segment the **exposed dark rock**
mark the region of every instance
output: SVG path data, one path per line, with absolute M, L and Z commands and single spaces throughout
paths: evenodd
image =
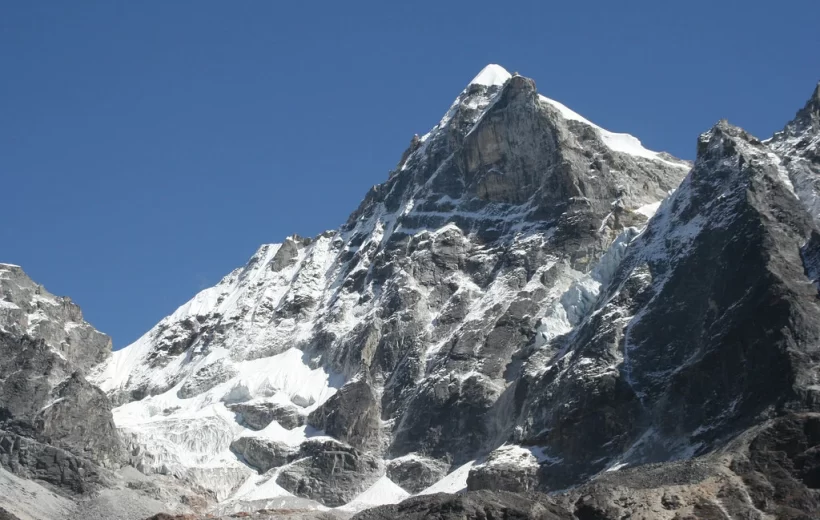
M 190 375 L 177 392 L 178 396 L 183 399 L 191 398 L 214 387 L 219 384 L 229 380 L 236 375 L 236 370 L 222 362 L 217 362 L 205 366 L 199 370 Z
M 380 427 L 379 404 L 370 385 L 363 381 L 355 381 L 345 385 L 329 399 L 315 410 L 308 417 L 308 424 L 330 435 L 359 449 L 370 447 L 377 441 Z
M 578 483 L 604 468 L 612 456 L 630 449 L 632 463 L 666 460 L 691 443 L 705 453 L 778 408 L 814 409 L 817 399 L 807 382 L 820 359 L 820 311 L 816 299 L 817 290 L 806 276 L 800 249 L 815 231 L 811 217 L 781 179 L 776 159 L 766 147 L 741 130 L 722 122 L 699 140 L 699 157 L 694 170 L 630 247 L 602 301 L 605 305 L 559 346 L 570 354 L 551 364 L 534 357 L 531 363 L 550 367 L 527 385 L 528 400 L 522 412 L 522 441 L 547 447 L 547 453 L 560 454 L 561 463 L 544 468 L 541 477 L 548 488 L 559 489 Z
M 296 235 L 292 237 L 288 237 L 281 245 L 270 263 L 270 269 L 274 271 L 280 271 L 293 262 L 298 254 L 300 244 L 301 245 L 305 245 L 305 239 Z
M 0 363 L 0 428 L 64 449 L 80 457 L 88 458 L 104 465 L 116 465 L 121 459 L 121 444 L 111 416 L 111 405 L 104 393 L 86 381 L 80 373 L 71 371 L 72 366 L 45 344 L 44 340 L 34 340 L 27 336 L 16 338 L 4 332 L 0 332 L 0 351 L 4 354 Z
M 281 425 L 284 429 L 292 429 L 304 425 L 307 417 L 296 406 L 272 402 L 251 402 L 249 403 L 235 403 L 227 405 L 228 408 L 241 416 L 241 421 L 249 427 L 255 430 L 262 430 L 274 421 Z
M 397 505 L 380 506 L 360 513 L 354 516 L 354 520 L 424 520 L 428 519 L 447 520 L 521 519 L 544 520 L 575 520 L 573 515 L 554 504 L 544 495 L 534 495 L 516 494 L 503 491 L 475 491 L 460 495 L 438 494 L 411 498 Z
M 515 492 L 526 492 L 538 489 L 538 471 L 539 467 L 537 458 L 526 449 L 516 448 L 506 450 L 502 448 L 491 453 L 485 461 L 470 470 L 467 481 L 468 490 L 501 490 Z
M 791 415 L 775 421 L 771 426 L 766 428 L 750 443 L 747 456 L 734 458 L 731 469 L 742 477 L 751 499 L 757 508 L 784 519 L 808 518 L 808 513 L 813 517 L 820 514 L 820 503 L 817 492 L 820 487 L 820 420 L 820 415 Z
M 79 373 L 75 372 L 52 390 L 52 402 L 38 412 L 34 420 L 34 426 L 38 433 L 36 437 L 42 441 L 89 459 L 105 466 L 116 466 L 122 459 L 122 446 L 112 418 L 110 402 L 102 391 L 88 382 Z
M 2 507 L 0 507 L 0 520 L 21 520 L 20 518 L 15 515 L 14 515 Z
M 386 473 L 389 479 L 410 493 L 415 494 L 429 487 L 445 476 L 448 473 L 449 465 L 439 460 L 427 458 L 419 456 L 409 456 L 387 461 L 386 469 Z
M 67 451 L 18 435 L 0 430 L 0 465 L 14 473 L 25 478 L 40 480 L 75 493 L 82 493 L 94 490 L 96 486 L 111 483 L 110 477 L 107 477 L 104 471 L 89 460 L 75 455 Z
M 795 191 L 816 222 L 820 222 L 820 82 L 807 103 L 785 127 L 782 131 L 775 134 L 767 145 L 779 155 Z
M 359 451 L 351 447 L 335 441 L 319 441 L 309 440 L 301 446 L 299 454 L 300 459 L 283 468 L 277 478 L 276 483 L 297 496 L 316 500 L 326 506 L 333 507 L 343 505 L 364 491 L 378 479 L 383 472 L 382 464 L 376 457 Z
M 8 264 L 0 264 L 0 308 L 0 328 L 15 337 L 27 336 L 41 340 L 61 355 L 76 370 L 86 372 L 110 355 L 112 346 L 110 338 L 94 329 L 91 325 L 84 321 L 80 308 L 67 297 L 52 296 L 43 286 L 37 284 L 28 277 L 20 267 Z M 34 315 L 40 316 L 35 321 Z
M 264 473 L 273 468 L 285 465 L 296 457 L 298 451 L 282 443 L 259 438 L 249 437 L 240 437 L 232 442 L 230 448 L 244 459 L 244 461 L 261 473 Z
M 85 379 L 82 373 L 110 353 L 111 340 L 85 323 L 78 307 L 65 298 L 55 297 L 30 280 L 19 267 L 0 264 L 0 300 L 3 304 L 0 321 L 0 465 L 20 476 L 38 479 L 74 492 L 86 492 L 103 483 L 101 466 L 117 466 L 122 460 L 122 445 L 112 419 L 110 402 L 104 393 Z
M 425 454 L 435 457 L 454 456 L 453 464 L 458 464 L 465 461 L 480 448 L 487 435 L 487 414 L 491 409 L 496 397 L 497 388 L 485 378 L 477 374 L 462 379 L 458 375 L 427 382 L 420 386 L 407 405 L 407 411 L 397 428 L 391 448 L 393 455 L 400 456 L 414 452 Z
M 767 518 L 802 520 L 817 518 L 820 508 L 811 478 L 817 469 L 814 454 L 820 446 L 820 414 L 809 413 L 788 415 L 747 431 L 721 451 L 693 459 L 644 465 L 604 473 L 580 487 L 549 496 L 530 492 L 511 493 L 491 490 L 471 491 L 461 495 L 433 495 L 413 497 L 397 505 L 382 506 L 358 514 L 355 519 L 390 518 L 394 520 L 420 518 L 563 518 L 577 520 L 631 520 L 738 519 L 763 520 Z

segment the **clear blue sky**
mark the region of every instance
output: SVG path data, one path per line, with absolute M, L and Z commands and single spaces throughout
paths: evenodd
M 692 159 L 697 135 L 723 117 L 764 138 L 781 127 L 807 99 L 820 76 L 820 1 L 623 1 L 551 2 L 543 1 L 277 2 L 271 1 L 3 2 L 0 6 L 0 197 L 4 222 L 0 229 L 0 262 L 17 263 L 52 292 L 72 296 L 97 328 L 112 335 L 117 348 L 128 344 L 194 294 L 245 262 L 261 243 L 280 241 L 289 234 L 313 235 L 342 223 L 371 185 L 384 181 L 412 136 L 433 126 L 466 83 L 487 63 L 495 62 L 536 80 L 540 90 L 608 129 L 636 134 L 647 147 Z

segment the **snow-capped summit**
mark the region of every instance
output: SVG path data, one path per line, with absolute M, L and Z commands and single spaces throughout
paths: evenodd
M 243 267 L 197 296 L 98 369 L 94 377 L 119 406 L 113 415 L 142 471 L 170 473 L 193 480 L 233 508 L 264 507 L 269 500 L 311 500 L 329 506 L 370 501 L 365 493 L 386 478 L 409 492 L 419 492 L 486 453 L 517 422 L 495 405 L 514 381 L 505 370 L 520 350 L 566 333 L 583 320 L 634 232 L 627 227 L 646 222 L 644 206 L 656 204 L 675 188 L 686 171 L 686 162 L 612 150 L 602 133 L 589 132 L 542 100 L 531 79 L 512 76 L 499 65 L 489 65 L 465 88 L 436 127 L 415 142 L 386 183 L 373 188 L 343 226 L 313 239 L 295 237 L 264 247 Z M 339 479 L 335 456 L 348 452 L 350 471 Z M 466 470 L 451 477 L 448 489 L 465 485 Z
M 469 84 L 473 85 L 474 84 L 488 86 L 501 86 L 513 76 L 506 70 L 506 69 L 499 65 L 495 64 L 487 64 Z

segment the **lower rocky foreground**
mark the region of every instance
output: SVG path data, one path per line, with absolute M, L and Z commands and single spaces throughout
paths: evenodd
M 598 520 L 719 520 L 747 519 L 810 520 L 820 518 L 820 414 L 790 414 L 749 430 L 723 449 L 695 459 L 648 465 L 606 472 L 584 485 L 570 491 L 548 495 L 535 492 L 521 492 L 478 490 L 455 494 L 437 494 L 413 497 L 398 504 L 381 506 L 353 515 L 354 520 L 491 519 Z M 197 520 L 201 518 L 253 518 L 266 519 L 283 518 L 324 520 L 350 517 L 342 513 L 279 509 L 217 516 L 176 515 L 153 515 L 152 520 Z

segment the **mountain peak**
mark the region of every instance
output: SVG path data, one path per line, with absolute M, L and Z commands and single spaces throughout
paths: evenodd
M 479 74 L 470 82 L 470 86 L 476 84 L 486 86 L 500 86 L 513 76 L 503 67 L 496 64 L 489 64 L 479 72 Z

